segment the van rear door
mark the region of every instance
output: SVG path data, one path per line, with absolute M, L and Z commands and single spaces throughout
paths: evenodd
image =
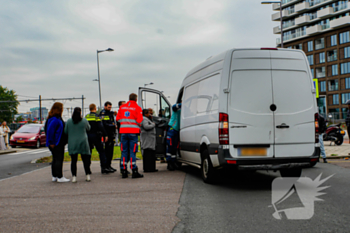
M 274 153 L 274 126 L 273 111 L 270 110 L 270 107 L 273 102 L 272 85 L 270 55 L 269 51 L 263 50 L 239 50 L 233 52 L 230 85 L 230 90 L 228 103 L 229 125 L 229 132 L 230 144 L 235 146 L 230 148 L 231 155 L 235 157 L 254 157 L 258 156 L 263 158 L 268 157 L 273 157 Z
M 271 51 L 271 59 L 273 94 L 274 103 L 276 107 L 274 114 L 275 140 L 275 157 L 311 156 L 314 152 L 315 148 L 315 127 L 314 123 L 315 105 L 315 99 L 312 90 L 313 86 L 311 78 L 308 73 L 308 65 L 303 54 L 299 52 L 283 51 Z

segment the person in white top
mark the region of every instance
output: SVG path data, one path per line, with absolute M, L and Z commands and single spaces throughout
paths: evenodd
M 0 145 L 3 150 L 5 149 L 9 149 L 8 142 L 9 144 L 8 138 L 8 134 L 10 131 L 9 127 L 7 125 L 6 121 L 5 121 L 1 124 L 0 129 L 1 140 L 0 144 L 4 144 L 5 145 Z

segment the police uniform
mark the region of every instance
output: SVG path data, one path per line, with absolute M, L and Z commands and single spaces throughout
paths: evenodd
M 130 156 L 130 167 L 132 170 L 132 178 L 140 178 L 144 176 L 138 173 L 138 169 L 136 163 L 136 153 L 138 149 L 138 134 L 140 134 L 140 128 L 139 124 L 143 121 L 142 109 L 137 105 L 136 101 L 131 100 L 120 107 L 116 120 L 120 123 L 120 127 L 119 131 L 121 135 L 121 153 L 122 153 L 120 166 L 122 173 L 122 178 L 127 178 L 127 167 L 128 153 Z
M 108 170 L 107 162 L 105 152 L 101 139 L 102 135 L 103 137 L 107 136 L 107 134 L 102 124 L 101 120 L 97 114 L 93 112 L 91 112 L 85 116 L 91 127 L 91 130 L 87 132 L 90 149 L 91 151 L 95 147 L 99 154 L 100 160 L 101 171 L 103 174 L 111 172 L 113 171 Z
M 116 170 L 115 169 L 111 167 L 111 165 L 113 157 L 114 146 L 115 142 L 116 130 L 116 124 L 114 116 L 114 112 L 105 109 L 101 111 L 99 115 L 102 121 L 103 126 L 106 131 L 108 137 L 108 141 L 105 144 L 105 150 L 107 162 L 107 167 L 111 169 Z

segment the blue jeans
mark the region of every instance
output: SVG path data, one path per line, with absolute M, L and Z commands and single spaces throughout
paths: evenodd
M 326 151 L 325 153 L 323 138 L 323 134 L 320 134 L 319 137 L 320 148 L 321 152 L 321 156 L 322 158 L 326 158 Z
M 167 134 L 167 143 L 166 156 L 166 160 L 169 161 L 174 161 L 176 160 L 176 156 L 179 143 L 179 132 L 171 128 L 169 128 Z
M 120 168 L 126 170 L 127 168 L 128 158 L 129 153 L 130 155 L 130 167 L 132 170 L 137 168 L 136 161 L 136 153 L 138 150 L 138 136 L 135 134 L 122 134 L 121 137 L 121 157 Z

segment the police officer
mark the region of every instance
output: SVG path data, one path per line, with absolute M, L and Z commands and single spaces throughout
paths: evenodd
M 138 173 L 138 169 L 136 163 L 136 154 L 138 147 L 138 134 L 140 134 L 140 128 L 139 124 L 143 121 L 142 109 L 138 106 L 137 101 L 137 95 L 133 93 L 129 95 L 129 101 L 125 104 L 120 107 L 116 120 L 120 123 L 120 127 L 119 131 L 121 134 L 121 151 L 122 153 L 120 165 L 122 173 L 122 178 L 128 178 L 127 167 L 127 163 L 128 151 L 130 155 L 130 167 L 132 170 L 132 178 L 141 178 L 144 176 Z
M 111 166 L 113 155 L 115 140 L 116 131 L 117 127 L 115 120 L 115 115 L 116 113 L 111 111 L 112 106 L 111 102 L 107 101 L 104 105 L 104 110 L 101 111 L 99 115 L 100 116 L 105 130 L 106 130 L 108 138 L 108 141 L 105 142 L 105 150 L 107 161 L 107 168 L 113 171 L 113 172 L 118 171 L 112 167 Z
M 105 141 L 108 141 L 108 137 L 106 132 L 99 117 L 96 113 L 96 105 L 94 104 L 90 104 L 89 109 L 90 109 L 90 113 L 85 116 L 91 127 L 91 129 L 88 133 L 88 138 L 90 149 L 91 152 L 94 146 L 95 146 L 97 151 L 98 151 L 100 159 L 101 173 L 103 174 L 107 174 L 114 171 L 108 169 L 106 157 L 102 142 L 101 141 L 101 136 L 103 136 Z

